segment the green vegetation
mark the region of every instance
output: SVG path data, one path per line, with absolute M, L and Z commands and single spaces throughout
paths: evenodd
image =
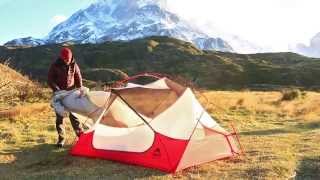
M 320 78 L 314 78 L 320 76 L 320 60 L 309 58 L 292 53 L 274 53 L 254 54 L 250 55 L 199 50 L 190 43 L 166 37 L 150 37 L 148 38 L 135 40 L 128 42 L 109 42 L 101 44 L 93 44 L 75 45 L 71 46 L 74 52 L 75 56 L 81 67 L 85 78 L 89 80 L 105 82 L 121 78 L 118 72 L 125 73 L 131 75 L 146 71 L 184 77 L 200 87 L 212 89 L 261 88 L 266 88 L 268 89 L 283 86 L 289 87 L 294 86 L 306 88 L 319 88 L 320 82 Z M 46 80 L 46 76 L 49 65 L 57 58 L 61 46 L 57 45 L 47 45 L 31 48 L 26 48 L 12 49 L 0 48 L 0 57 L 3 59 L 10 59 L 11 66 L 32 77 L 38 79 L 42 82 Z

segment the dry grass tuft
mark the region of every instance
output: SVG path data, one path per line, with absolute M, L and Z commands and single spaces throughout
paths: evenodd
M 205 106 L 212 112 L 216 114 L 220 114 L 225 113 L 229 111 L 246 111 L 250 114 L 272 114 L 274 115 L 297 119 L 316 119 L 320 113 L 320 96 L 318 93 L 310 92 L 304 92 L 303 98 L 296 98 L 290 101 L 282 101 L 283 97 L 283 92 L 239 92 L 213 91 L 211 92 L 205 93 L 206 99 L 210 99 L 210 104 L 208 103 L 203 99 L 200 98 L 203 104 L 208 104 L 210 105 Z
M 300 98 L 302 95 L 301 91 L 298 89 L 285 89 L 281 91 L 282 95 L 281 101 L 292 101 L 292 100 Z
M 25 118 L 32 116 L 33 116 L 35 112 L 41 112 L 48 111 L 50 108 L 47 103 L 35 103 L 27 106 L 25 105 L 19 105 L 10 109 L 6 110 L 0 111 L 0 118 L 10 118 L 22 116 Z

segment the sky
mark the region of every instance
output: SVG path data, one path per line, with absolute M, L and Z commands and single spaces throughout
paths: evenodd
M 0 44 L 3 44 L 8 41 L 13 39 L 31 36 L 37 38 L 42 38 L 46 36 L 50 31 L 53 27 L 70 16 L 79 9 L 84 8 L 90 5 L 93 0 L 0 0 Z
M 271 47 L 276 50 L 281 51 L 287 50 L 289 45 L 300 43 L 308 44 L 310 40 L 316 33 L 320 32 L 320 13 L 319 9 L 320 5 L 320 0 L 167 0 L 169 8 L 178 14 L 183 18 L 192 22 L 203 29 L 208 33 L 214 35 L 218 32 L 236 35 L 244 39 L 262 46 Z M 0 45 L 15 38 L 31 36 L 41 38 L 48 34 L 51 29 L 60 22 L 66 19 L 79 9 L 88 7 L 94 0 L 0 0 Z

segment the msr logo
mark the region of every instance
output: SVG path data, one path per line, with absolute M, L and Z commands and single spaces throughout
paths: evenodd
M 153 152 L 153 156 L 156 157 L 160 157 L 161 156 L 161 152 L 159 148 L 156 148 Z

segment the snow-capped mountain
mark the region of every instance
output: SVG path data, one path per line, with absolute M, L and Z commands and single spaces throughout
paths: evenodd
M 220 38 L 207 36 L 207 34 L 192 26 L 175 14 L 168 10 L 166 0 L 99 0 L 87 8 L 76 12 L 70 18 L 54 27 L 50 33 L 43 39 L 47 43 L 60 43 L 68 41 L 79 43 L 98 43 L 106 41 L 129 40 L 151 36 L 168 36 L 194 43 L 198 47 L 202 49 L 212 49 L 222 51 L 233 51 L 232 47 L 227 42 Z
M 311 45 L 306 45 L 301 43 L 296 45 L 296 46 L 290 48 L 291 51 L 302 54 L 306 56 L 320 58 L 320 32 L 319 32 L 311 39 L 310 44 Z
M 199 37 L 200 38 L 193 39 L 193 43 L 195 43 L 196 44 L 198 48 L 208 50 L 212 50 L 212 49 L 226 52 L 230 52 L 234 50 L 233 49 L 227 42 L 220 38 L 219 37 L 217 38 Z
M 259 53 L 266 52 L 272 52 L 271 48 L 265 47 L 260 46 L 247 40 L 245 40 L 239 37 L 239 36 L 224 34 L 226 35 L 220 35 L 220 37 L 224 39 L 232 47 L 235 52 L 245 54 Z
M 267 52 L 271 52 L 273 51 L 270 47 L 262 46 L 244 39 L 245 38 L 240 37 L 240 36 L 225 32 L 217 27 L 212 23 L 208 23 L 203 24 L 195 22 L 194 21 L 194 26 L 198 27 L 205 33 L 211 37 L 213 37 L 217 38 L 217 37 L 221 38 L 229 44 L 235 52 L 245 54 L 258 53 Z
M 15 39 L 7 42 L 7 43 L 4 44 L 4 46 L 37 46 L 46 44 L 46 41 L 42 40 L 43 39 L 38 39 L 30 37 L 26 37 L 26 38 Z

